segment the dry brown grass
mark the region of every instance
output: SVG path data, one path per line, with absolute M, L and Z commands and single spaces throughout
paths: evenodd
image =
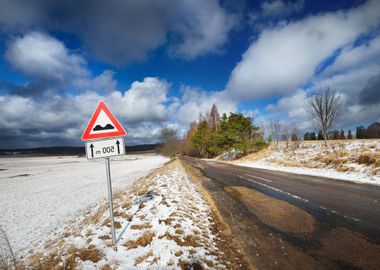
M 159 220 L 159 223 L 163 223 L 162 222 L 166 224 L 164 225 L 170 226 L 168 225 L 172 225 L 171 224 L 174 220 L 175 219 L 168 217 L 170 218 L 168 218 L 164 220 Z
M 179 264 L 181 268 L 181 269 L 186 270 L 203 270 L 205 269 L 203 265 L 199 261 L 195 260 L 196 261 L 190 261 L 180 260 Z
M 128 216 L 127 212 L 116 211 L 115 213 L 114 211 L 114 217 L 121 217 L 127 219 L 129 218 L 129 214 Z
M 109 240 L 112 238 L 108 235 L 101 235 L 103 236 L 99 236 L 98 238 L 104 241 L 105 240 Z
M 149 251 L 149 252 L 135 259 L 135 266 L 136 266 L 143 262 L 148 258 L 152 256 L 153 256 L 153 252 L 151 251 Z
M 261 159 L 268 156 L 269 154 L 268 148 L 266 148 L 261 150 L 256 153 L 249 154 L 240 158 L 241 159 L 235 160 L 239 162 L 249 161 L 253 161 Z
M 176 257 L 180 257 L 183 253 L 181 250 L 177 250 L 175 253 L 175 255 Z
M 121 222 L 117 221 L 114 222 L 115 229 L 119 229 L 123 226 L 121 226 Z
M 185 237 L 169 234 L 171 233 L 166 232 L 164 235 L 160 236 L 160 239 L 165 238 L 169 240 L 173 240 L 178 245 L 182 247 L 187 246 L 198 247 L 202 246 L 202 244 L 199 237 L 194 235 L 186 235 Z
M 153 238 L 155 235 L 153 232 L 149 231 L 145 231 L 141 237 L 140 237 L 136 240 L 132 240 L 128 241 L 124 244 L 123 245 L 127 247 L 129 249 L 131 249 L 139 247 L 139 246 L 144 247 L 148 245 L 152 242 Z
M 177 229 L 176 228 L 175 233 L 179 235 L 183 235 L 184 233 L 185 232 L 181 229 Z
M 85 218 L 81 223 L 81 226 L 85 226 L 86 225 L 98 223 L 100 220 L 100 219 L 108 208 L 108 205 L 106 204 L 102 204 L 96 211 L 94 214 L 88 215 Z
M 51 253 L 47 255 L 41 254 L 43 253 L 36 254 L 29 258 L 30 265 L 27 269 L 44 270 L 50 270 L 54 269 L 65 270 L 69 270 L 76 269 L 77 265 L 77 259 L 84 261 L 91 261 L 95 263 L 101 260 L 104 254 L 93 245 L 91 245 L 85 248 L 78 248 L 74 246 L 70 246 L 68 250 L 63 254 L 56 252 Z
M 357 161 L 359 164 L 364 164 L 368 166 L 370 165 L 374 165 L 376 167 L 380 167 L 380 155 L 376 153 L 366 152 L 362 153 L 361 153 L 358 158 Z
M 131 224 L 130 229 L 135 230 L 142 230 L 146 229 L 145 230 L 150 228 L 153 226 L 149 223 L 145 223 L 143 224 L 132 225 Z
M 101 260 L 103 256 L 103 253 L 94 246 L 92 245 L 85 249 L 79 249 L 77 252 L 77 257 L 78 257 L 83 261 L 91 261 L 95 263 Z

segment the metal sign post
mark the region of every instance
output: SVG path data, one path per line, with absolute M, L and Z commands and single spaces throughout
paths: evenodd
M 125 136 L 126 132 L 122 126 L 108 108 L 103 101 L 100 101 L 85 130 L 82 136 L 82 140 L 87 142 L 85 146 L 87 159 L 105 158 L 107 180 L 109 200 L 110 221 L 112 232 L 112 243 L 116 251 L 117 249 L 117 243 L 113 210 L 113 202 L 111 178 L 110 165 L 109 157 L 125 155 L 125 146 L 123 136 Z
M 117 243 L 116 242 L 116 237 L 114 220 L 113 211 L 113 199 L 112 190 L 111 177 L 110 166 L 110 162 L 109 158 L 105 158 L 106 170 L 107 179 L 109 198 L 109 203 L 110 219 L 112 231 L 112 242 L 115 247 L 116 247 Z

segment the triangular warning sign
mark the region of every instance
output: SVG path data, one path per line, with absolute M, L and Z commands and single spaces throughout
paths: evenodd
M 87 126 L 81 138 L 83 140 L 99 139 L 104 138 L 116 137 L 125 136 L 126 132 L 119 122 L 111 112 L 103 101 L 100 101 Z

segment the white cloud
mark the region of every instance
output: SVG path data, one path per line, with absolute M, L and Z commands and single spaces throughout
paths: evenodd
M 174 31 L 179 33 L 182 37 L 182 42 L 171 46 L 170 50 L 174 55 L 188 59 L 192 59 L 200 55 L 203 55 L 210 52 L 218 52 L 227 39 L 228 33 L 237 23 L 237 18 L 227 13 L 219 4 L 217 0 L 205 1 L 201 0 L 191 1 L 192 2 L 184 1 L 179 1 L 177 8 L 176 7 L 177 13 L 175 17 L 183 19 L 176 19 L 177 23 L 173 24 Z
M 176 120 L 180 123 L 187 125 L 190 123 L 198 120 L 200 114 L 205 115 L 210 112 L 212 105 L 216 104 L 220 115 L 226 113 L 235 112 L 237 107 L 237 103 L 225 97 L 222 92 L 206 92 L 201 89 L 187 86 L 182 86 L 181 90 L 183 93 L 177 115 Z M 188 128 L 188 126 L 185 127 Z
M 380 73 L 380 65 L 370 65 L 359 68 L 353 70 L 349 70 L 343 73 L 339 73 L 330 77 L 325 78 L 325 77 L 320 78 L 316 78 L 313 82 L 313 88 L 321 88 L 329 86 L 335 90 L 345 94 L 348 98 L 348 104 L 355 104 L 360 102 L 359 97 L 360 93 L 366 85 L 369 79 L 378 76 Z
M 234 15 L 229 14 L 221 5 L 218 0 L 212 0 L 174 1 L 170 0 L 152 1 L 148 0 L 130 1 L 111 0 L 107 1 L 65 1 L 59 2 L 47 0 L 34 1 L 30 4 L 20 0 L 4 0 L 0 9 L 0 30 L 10 32 L 24 32 L 33 29 L 48 29 L 54 31 L 64 32 L 77 37 L 92 54 L 100 60 L 113 64 L 122 65 L 132 62 L 145 60 L 152 51 L 164 45 L 168 45 L 172 54 L 178 57 L 190 59 L 209 53 L 218 52 L 227 39 L 228 33 L 236 23 Z
M 25 35 L 15 38 L 9 45 L 5 54 L 5 57 L 13 67 L 19 70 L 29 76 L 40 78 L 56 80 L 62 81 L 67 80 L 72 76 L 87 76 L 88 72 L 85 67 L 86 61 L 79 55 L 69 52 L 63 43 L 56 39 L 46 34 L 38 32 L 31 32 Z
M 111 70 L 104 70 L 102 73 L 94 78 L 88 77 L 80 77 L 73 80 L 73 84 L 79 89 L 81 89 L 89 91 L 94 91 L 102 93 L 108 93 L 117 89 L 117 83 L 115 79 L 114 78 L 115 72 Z
M 346 72 L 352 70 L 357 69 L 364 66 L 380 66 L 380 35 L 369 42 L 357 47 L 351 45 L 343 49 L 337 57 L 332 65 L 327 68 L 323 73 L 324 77 L 338 73 Z
M 307 109 L 307 94 L 304 90 L 299 89 L 292 95 L 284 97 L 278 100 L 276 104 L 270 104 L 266 106 L 266 110 L 271 113 L 266 117 L 269 119 L 275 119 L 282 118 L 286 122 L 289 129 L 294 127 L 301 131 L 306 130 L 304 129 L 312 128 L 312 124 Z
M 128 90 L 123 93 L 117 91 L 113 91 L 103 95 L 90 91 L 74 96 L 67 95 L 63 97 L 57 95 L 42 99 L 34 99 L 30 97 L 13 96 L 11 95 L 0 96 L 0 129 L 3 133 L 14 132 L 18 133 L 19 139 L 32 140 L 48 138 L 55 138 L 57 143 L 63 139 L 68 140 L 76 144 L 80 141 L 80 137 L 94 110 L 97 104 L 100 100 L 104 100 L 111 110 L 119 120 L 126 128 L 134 142 L 137 143 L 140 136 L 142 140 L 154 139 L 158 132 L 153 130 L 160 124 L 168 120 L 167 108 L 164 103 L 168 100 L 167 93 L 170 85 L 166 81 L 155 78 L 146 78 L 141 82 L 134 82 Z M 6 134 L 2 134 L 2 144 L 0 147 L 6 147 L 7 142 L 6 139 L 14 140 Z
M 238 100 L 254 100 L 289 94 L 312 78 L 317 67 L 336 50 L 353 42 L 360 35 L 379 25 L 380 19 L 376 11 L 380 9 L 380 1 L 368 1 L 367 3 L 347 11 L 339 11 L 312 16 L 302 20 L 279 26 L 275 28 L 262 31 L 257 40 L 253 42 L 249 48 L 244 54 L 241 61 L 232 72 L 226 90 L 229 96 Z
M 282 0 L 276 0 L 272 1 L 266 1 L 262 2 L 260 8 L 251 12 L 248 16 L 248 22 L 250 26 L 254 29 L 259 30 L 266 28 L 271 27 L 278 23 L 284 23 L 289 16 L 296 13 L 300 13 L 304 7 L 304 0 L 288 1 L 286 2 Z

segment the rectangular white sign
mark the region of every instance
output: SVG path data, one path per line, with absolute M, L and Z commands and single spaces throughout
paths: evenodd
M 87 159 L 102 158 L 104 158 L 114 156 L 125 155 L 125 150 L 124 139 L 122 138 L 116 138 L 112 139 L 109 139 L 93 141 L 87 141 L 86 144 L 86 153 Z

